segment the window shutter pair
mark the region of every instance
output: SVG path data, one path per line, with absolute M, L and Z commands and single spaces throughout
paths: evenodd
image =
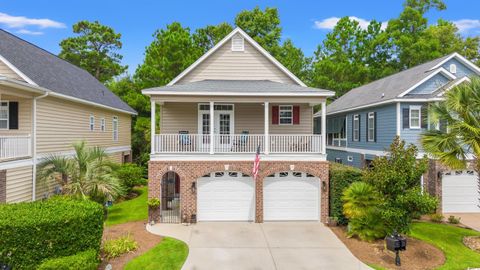
M 14 130 L 19 128 L 18 106 L 18 102 L 9 102 L 9 129 L 13 129 Z
M 300 107 L 298 106 L 293 106 L 292 114 L 292 122 L 295 126 L 296 125 L 300 124 Z M 279 106 L 272 106 L 272 124 L 274 125 L 278 125 L 279 123 Z
M 421 128 L 427 129 L 428 127 L 428 105 L 424 105 L 422 106 L 421 107 L 421 117 L 420 122 L 421 120 Z M 406 129 L 410 128 L 410 123 L 409 108 L 404 108 L 403 111 L 403 128 Z

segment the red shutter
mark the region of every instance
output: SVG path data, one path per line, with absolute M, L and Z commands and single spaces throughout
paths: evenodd
M 300 107 L 298 106 L 293 106 L 293 124 L 296 125 L 300 124 Z
M 272 124 L 274 125 L 278 125 L 279 123 L 279 106 L 272 106 Z

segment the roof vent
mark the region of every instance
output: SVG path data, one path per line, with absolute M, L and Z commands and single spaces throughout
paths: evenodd
M 383 94 L 382 92 L 381 98 L 384 98 L 385 96 L 384 92 Z
M 456 74 L 457 70 L 457 68 L 455 64 L 450 64 L 449 68 L 450 72 L 450 73 L 455 74 Z
M 234 51 L 244 51 L 244 38 L 240 35 L 236 34 L 238 35 L 233 36 L 231 40 L 232 45 L 231 50 Z

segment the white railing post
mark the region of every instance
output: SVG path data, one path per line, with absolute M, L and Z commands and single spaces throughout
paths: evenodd
M 325 155 L 326 153 L 326 111 L 326 100 L 324 100 L 323 102 L 322 100 L 322 104 L 321 127 L 321 153 Z
M 214 134 L 214 103 L 212 100 L 210 103 L 210 123 L 210 154 L 214 154 L 214 146 L 216 139 L 215 141 Z
M 155 101 L 151 100 L 151 154 L 155 154 L 155 143 L 156 125 L 156 116 L 155 114 L 156 112 L 155 103 L 156 105 Z
M 269 130 L 269 102 L 265 101 L 267 102 L 264 102 L 264 144 L 264 152 L 267 156 L 269 153 L 270 149 Z

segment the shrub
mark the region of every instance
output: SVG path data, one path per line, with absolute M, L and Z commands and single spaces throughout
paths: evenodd
M 356 236 L 363 240 L 370 241 L 382 237 L 386 234 L 386 230 L 381 218 L 381 213 L 379 207 L 381 200 L 379 193 L 370 185 L 364 182 L 354 182 L 344 192 L 342 198 L 344 202 L 344 214 L 349 220 L 348 229 L 347 233 L 349 237 Z
M 123 185 L 127 192 L 131 192 L 132 188 L 139 185 L 145 185 L 146 183 L 146 179 L 144 179 L 144 169 L 141 167 L 133 163 L 125 163 L 120 166 L 115 170 L 115 174 L 120 181 L 121 184 Z
M 452 215 L 448 217 L 448 223 L 453 224 L 459 224 L 461 219 L 459 216 L 458 218 Z
M 75 255 L 68 256 L 51 259 L 45 260 L 38 268 L 38 270 L 56 270 L 60 269 L 65 270 L 96 270 L 98 266 L 98 261 L 97 254 L 96 250 L 90 249 L 89 250 L 75 254 Z
M 73 255 L 92 248 L 98 255 L 103 229 L 103 208 L 97 203 L 86 200 L 75 200 L 64 197 L 54 197 L 48 200 L 25 203 L 9 204 L 0 205 L 0 260 L 16 269 L 36 269 L 41 262 L 47 259 Z
M 119 237 L 120 238 L 105 241 L 105 242 L 102 249 L 107 259 L 108 258 L 109 259 L 117 257 L 125 253 L 133 251 L 137 249 L 138 245 L 136 241 L 132 238 L 130 234 L 126 234 L 126 235 Z
M 437 223 L 442 223 L 444 219 L 444 216 L 441 214 L 435 213 L 428 216 L 430 217 L 430 221 Z
M 348 222 L 348 220 L 343 213 L 343 206 L 342 195 L 345 190 L 353 183 L 361 180 L 362 172 L 361 170 L 353 167 L 343 165 L 336 163 L 330 164 L 330 214 L 328 215 L 337 219 L 339 225 L 346 225 Z
M 147 203 L 150 208 L 158 208 L 160 205 L 160 200 L 157 198 L 150 198 Z

